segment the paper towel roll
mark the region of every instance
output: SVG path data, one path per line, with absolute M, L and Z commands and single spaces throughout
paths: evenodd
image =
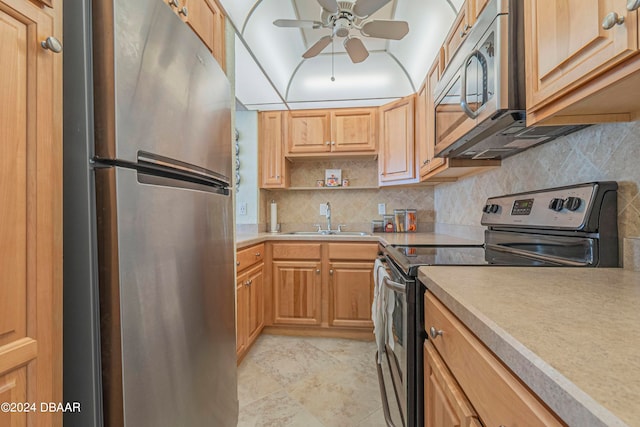
M 278 231 L 277 220 L 277 205 L 273 199 L 270 206 L 270 231 L 272 232 L 276 232 Z

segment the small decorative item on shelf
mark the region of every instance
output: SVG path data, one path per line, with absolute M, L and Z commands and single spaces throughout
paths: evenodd
M 384 232 L 393 232 L 395 231 L 394 222 L 394 216 L 392 215 L 384 215 L 383 218 L 384 228 Z
M 316 187 L 324 187 L 325 183 L 324 180 L 316 180 Z
M 350 182 L 348 178 L 343 178 L 342 181 L 342 186 L 344 187 L 348 187 L 350 184 Z
M 384 232 L 384 221 L 382 220 L 372 220 L 371 225 L 372 229 L 372 233 L 377 233 Z
M 395 231 L 398 232 L 402 232 L 406 231 L 405 228 L 405 210 L 403 209 L 395 209 L 394 211 Z
M 325 185 L 328 187 L 339 187 L 341 184 L 341 169 L 326 169 L 325 172 Z
M 416 209 L 406 209 L 406 223 L 405 230 L 408 232 L 416 232 L 417 230 L 417 213 Z

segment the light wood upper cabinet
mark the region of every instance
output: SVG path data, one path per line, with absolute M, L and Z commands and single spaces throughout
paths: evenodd
M 0 0 L 0 101 L 0 296 L 0 402 L 36 402 L 37 412 L 0 412 L 0 426 L 62 426 L 62 413 L 39 411 L 39 402 L 62 402 L 62 126 L 62 54 L 41 48 L 41 41 L 52 35 L 62 42 L 61 3 L 55 2 L 56 9 L 43 8 L 28 0 Z
M 380 120 L 379 133 L 380 137 L 379 162 L 379 185 L 403 184 L 415 181 L 416 175 L 416 165 L 414 131 L 414 106 L 415 94 L 380 107 Z
M 323 156 L 333 153 L 337 156 L 352 154 L 376 154 L 376 108 L 363 108 L 361 109 L 307 110 L 291 111 L 288 115 L 287 156 L 291 157 L 315 155 Z
M 468 34 L 475 21 L 475 6 L 476 2 L 482 2 L 482 0 L 467 0 L 462 6 L 448 33 L 442 46 L 444 55 L 443 60 L 443 70 L 447 66 Z
M 377 147 L 376 140 L 376 109 L 367 108 L 365 109 L 347 109 L 333 110 L 331 113 L 331 128 L 332 132 L 331 147 L 332 151 L 337 152 L 375 152 Z
M 169 5 L 206 45 L 218 62 L 223 70 L 226 70 L 225 33 L 225 17 L 220 7 L 215 0 L 163 0 Z
M 476 20 L 482 12 L 485 6 L 488 4 L 489 0 L 472 0 L 475 19 Z
M 259 112 L 259 151 L 260 155 L 259 164 L 260 170 L 261 188 L 285 188 L 289 186 L 289 181 L 288 164 L 284 155 L 284 113 L 280 111 Z
M 329 110 L 300 110 L 289 112 L 288 119 L 287 155 L 294 154 L 325 153 L 331 151 L 331 126 L 330 122 L 331 114 Z
M 573 0 L 559 2 L 551 0 L 525 0 L 525 41 L 527 84 L 527 123 L 532 124 L 555 117 L 561 117 L 556 121 L 566 123 L 586 123 L 629 120 L 634 118 L 633 113 L 640 110 L 640 103 L 635 93 L 640 82 L 640 60 L 638 56 L 638 11 L 626 11 L 626 0 L 596 0 L 588 2 Z M 610 29 L 603 29 L 603 22 L 607 15 L 616 13 L 625 20 L 617 24 L 613 23 Z
M 435 111 L 433 91 L 439 80 L 440 74 L 440 57 L 437 57 L 427 74 L 425 83 L 419 92 L 416 101 L 416 119 L 421 121 L 420 126 L 416 125 L 416 135 L 420 158 L 420 174 L 422 180 L 426 179 L 427 174 L 445 165 L 449 161 L 443 158 L 435 157 Z M 417 132 L 420 127 L 420 134 Z

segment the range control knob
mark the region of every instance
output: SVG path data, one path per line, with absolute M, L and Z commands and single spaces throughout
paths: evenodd
M 499 205 L 495 204 L 486 204 L 483 209 L 483 212 L 488 214 L 491 213 L 497 213 L 499 210 Z
M 564 206 L 570 211 L 575 211 L 580 207 L 582 200 L 578 197 L 568 197 L 564 202 Z
M 551 209 L 558 212 L 562 210 L 564 206 L 564 200 L 559 198 L 554 198 L 550 201 L 549 205 L 549 209 Z

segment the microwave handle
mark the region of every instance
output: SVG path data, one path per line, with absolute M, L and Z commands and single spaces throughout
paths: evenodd
M 487 102 L 487 91 L 486 84 L 488 76 L 487 75 L 488 71 L 487 66 L 486 59 L 480 51 L 477 49 L 468 54 L 462 64 L 461 77 L 461 84 L 460 105 L 462 109 L 471 119 L 475 119 L 479 114 L 478 110 L 474 111 L 468 105 L 466 89 L 467 75 L 467 64 L 471 58 L 476 57 L 482 66 L 483 80 L 483 93 L 482 106 Z

